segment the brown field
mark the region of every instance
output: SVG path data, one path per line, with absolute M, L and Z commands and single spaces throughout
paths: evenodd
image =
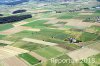
M 2 62 L 3 66 L 29 66 L 27 64 L 15 56 L 14 57 L 6 58 L 8 59 L 3 59 Z
M 28 51 L 18 48 L 10 46 L 6 46 L 4 47 L 0 47 L 0 60 L 8 58 L 22 53 L 28 52 Z
M 93 49 L 87 48 L 82 48 L 68 53 L 66 54 L 74 60 L 74 61 L 78 61 L 84 59 L 85 59 L 93 55 L 95 55 L 99 53 L 100 53 L 99 51 Z
M 9 35 L 17 33 L 27 29 L 30 29 L 30 27 L 18 26 L 13 28 L 0 32 L 0 34 L 6 35 Z
M 87 46 L 90 48 L 92 48 L 100 51 L 100 41 L 96 42 L 90 45 Z
M 0 40 L 0 43 L 9 44 L 13 44 L 15 42 L 3 40 Z

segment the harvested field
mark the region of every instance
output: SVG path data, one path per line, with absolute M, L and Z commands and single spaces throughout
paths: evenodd
M 23 38 L 22 40 L 24 41 L 36 43 L 45 45 L 54 46 L 58 44 L 55 43 L 47 42 L 40 40 L 28 38 Z
M 3 40 L 0 40 L 0 43 L 9 44 L 11 44 L 15 42 Z
M 100 41 L 97 41 L 93 43 L 87 46 L 87 47 L 95 49 L 99 51 L 100 51 Z
M 37 29 L 33 28 L 30 28 L 32 29 L 27 29 L 28 31 L 32 31 L 39 32 L 41 30 L 36 28 Z
M 27 29 L 30 29 L 30 27 L 18 26 L 19 27 L 15 27 L 4 31 L 0 32 L 0 34 L 7 35 L 9 35 L 17 33 Z
M 7 47 L 0 47 L 0 60 L 8 58 L 22 53 L 28 52 L 28 51 L 18 48 L 10 46 L 5 46 Z
M 94 25 L 94 23 L 84 22 L 82 20 L 74 19 L 70 19 L 65 21 L 69 22 L 65 25 L 72 26 L 78 26 L 85 27 L 89 27 L 93 25 Z
M 81 48 L 83 49 L 79 49 L 68 53 L 66 54 L 74 60 L 74 61 L 78 61 L 84 59 L 85 59 L 93 55 L 95 55 L 99 53 L 100 53 L 99 51 L 93 49 L 87 48 Z
M 3 66 L 28 66 L 28 65 L 24 63 L 26 62 L 24 62 L 15 56 L 13 57 L 12 57 L 5 59 L 2 60 Z

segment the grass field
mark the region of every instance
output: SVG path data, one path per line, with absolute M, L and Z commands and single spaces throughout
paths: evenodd
M 40 44 L 33 43 L 31 42 L 19 41 L 20 42 L 15 42 L 12 46 L 21 48 L 27 50 L 31 51 L 36 50 L 42 48 L 46 47 L 45 46 Z
M 0 27 L 0 31 L 2 31 L 12 28 L 14 26 L 11 24 L 1 24 Z
M 39 28 L 48 27 L 50 25 L 45 24 L 43 24 L 49 20 L 36 20 L 38 21 L 34 21 L 24 25 L 22 26 L 28 26 L 34 28 Z
M 23 31 L 10 36 L 5 37 L 4 39 L 8 40 L 16 41 L 22 39 L 22 37 L 25 38 L 23 37 L 27 37 L 35 39 L 44 40 L 48 42 L 48 41 L 51 42 L 52 42 L 60 44 L 61 43 L 62 45 L 62 42 L 66 44 L 66 41 L 63 40 L 69 36 L 69 35 L 65 33 L 65 30 L 49 29 L 40 29 L 42 30 L 38 32 L 28 31 Z M 11 39 L 9 39 L 9 38 L 10 38 Z
M 83 42 L 95 40 L 99 40 L 100 38 L 100 36 L 97 34 L 87 32 L 83 32 L 81 36 L 80 35 L 80 40 L 84 41 Z M 90 36 L 91 36 L 91 37 L 90 38 Z
M 85 65 L 83 66 L 100 66 L 100 62 L 99 64 L 100 61 L 99 56 L 100 58 L 100 54 L 95 55 L 87 58 L 89 59 L 93 59 L 89 62 L 82 63 Z M 90 62 L 91 62 L 91 63 L 90 64 Z
M 62 52 L 59 51 L 52 47 L 48 47 L 40 49 L 39 49 L 35 51 L 36 53 L 48 59 L 55 57 L 61 54 Z
M 55 63 L 50 60 L 49 60 L 45 63 L 41 64 L 35 66 L 44 66 L 44 64 L 46 64 L 46 66 L 84 66 L 84 65 L 78 62 L 74 63 L 71 63 L 70 59 L 71 61 L 72 59 L 70 57 L 65 54 L 61 56 L 60 56 L 54 59 L 58 60 L 56 59 L 61 60 L 66 60 L 63 62 Z
M 27 53 L 25 53 L 17 55 L 22 58 L 26 61 L 32 65 L 40 62 L 38 61 L 40 60 L 38 60 L 32 56 Z
M 70 13 L 63 13 L 59 14 L 59 16 L 55 16 L 59 18 L 57 19 L 69 19 L 74 18 L 79 14 L 74 12 L 72 13 L 68 12 Z
M 0 39 L 1 39 L 6 36 L 4 35 L 0 35 Z

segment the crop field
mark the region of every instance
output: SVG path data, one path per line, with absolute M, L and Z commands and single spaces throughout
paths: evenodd
M 45 48 L 39 49 L 35 51 L 36 53 L 48 59 L 51 58 L 58 56 L 63 52 L 61 52 L 52 47 L 47 47 Z
M 29 42 L 21 41 L 19 42 L 15 42 L 12 46 L 20 48 L 31 51 L 36 50 L 42 48 L 46 47 L 45 46 L 40 44 Z
M 52 0 L 48 1 L 44 0 L 32 0 L 30 1 L 22 4 L 14 5 L 1 5 L 1 2 L 0 5 L 0 66 L 100 66 L 100 41 L 100 3 L 94 0 L 83 0 L 85 1 L 80 0 L 76 0 L 72 1 L 72 0 L 65 2 L 65 0 Z M 87 59 L 91 59 L 96 61 L 94 63 L 90 63 L 85 61 L 83 61 Z M 25 10 L 25 12 L 20 13 L 21 10 Z M 19 11 L 19 12 L 14 14 L 15 11 Z
M 79 14 L 77 13 L 63 13 L 58 15 L 58 19 L 69 19 L 74 18 Z
M 2 24 L 4 25 L 0 25 L 0 31 L 2 31 L 12 28 L 14 26 L 11 24 Z
M 19 54 L 18 56 L 22 58 L 28 62 L 29 63 L 33 65 L 34 64 L 39 63 L 39 60 L 38 60 L 30 55 L 30 54 L 25 53 L 23 54 Z
M 38 21 L 34 21 L 30 23 L 24 25 L 24 26 L 28 26 L 34 28 L 41 28 L 45 26 L 50 26 L 48 25 L 42 24 L 44 23 L 48 21 L 49 20 L 36 20 Z

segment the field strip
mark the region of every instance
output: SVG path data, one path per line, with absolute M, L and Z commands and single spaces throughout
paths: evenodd
M 32 52 L 28 53 L 39 60 L 43 61 L 41 62 L 46 62 L 47 60 L 47 59 L 41 56 L 34 52 Z
M 22 21 L 21 22 L 17 22 L 12 25 L 16 27 L 17 26 L 20 26 L 28 23 L 30 22 L 26 22 Z
M 0 43 L 9 44 L 11 44 L 15 42 L 3 40 L 0 40 Z
M 21 53 L 29 52 L 29 51 L 19 48 L 11 46 L 5 46 L 6 49 L 8 49 Z
M 36 28 L 35 28 L 31 28 L 26 30 L 31 31 L 39 32 L 41 30 Z
M 36 43 L 45 45 L 54 46 L 59 44 L 48 42 L 44 41 L 35 39 L 27 38 L 23 38 L 22 40 L 24 41 Z
M 27 29 L 30 29 L 30 27 L 18 26 L 16 27 L 14 27 L 10 29 L 0 32 L 0 34 L 7 35 L 9 35 L 17 33 Z
M 68 53 L 66 54 L 73 59 L 74 61 L 78 61 L 84 59 L 85 59 L 93 55 L 95 55 L 99 53 L 100 53 L 99 51 L 89 48 L 82 48 Z
M 29 52 L 26 50 L 22 49 L 10 46 L 6 46 L 4 47 L 0 47 L 0 60 L 8 58 L 19 54 Z
M 8 65 L 6 66 L 29 66 L 27 64 L 15 56 L 5 59 L 1 60 L 4 62 L 1 62 L 5 65 L 4 66 Z

